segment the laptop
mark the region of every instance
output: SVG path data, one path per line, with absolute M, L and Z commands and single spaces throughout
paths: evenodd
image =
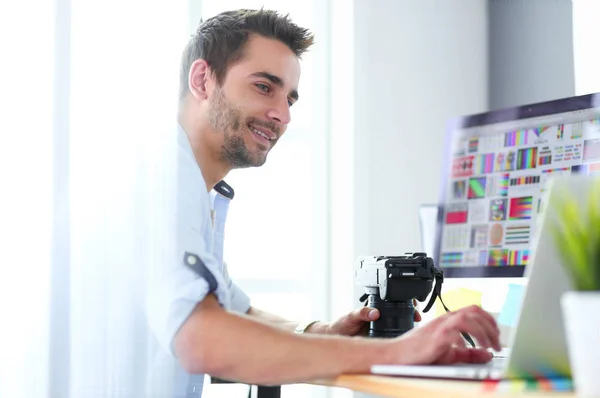
M 542 197 L 542 208 L 537 221 L 536 230 L 531 240 L 532 258 L 525 271 L 525 276 L 528 281 L 523 295 L 517 323 L 509 338 L 509 351 L 503 356 L 495 357 L 489 364 L 427 365 L 408 366 L 400 365 L 374 365 L 371 369 L 372 374 L 386 375 L 462 379 L 497 380 L 515 378 L 563 377 L 571 378 L 571 371 L 569 363 L 560 299 L 563 293 L 571 289 L 571 283 L 563 268 L 553 240 L 553 235 L 548 225 L 555 213 L 550 205 L 552 196 L 557 194 L 561 190 L 568 190 L 578 197 L 586 197 L 594 177 L 579 175 L 554 177 L 550 180 Z

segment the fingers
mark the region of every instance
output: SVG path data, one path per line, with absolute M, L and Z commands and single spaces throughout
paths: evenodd
M 494 318 L 480 307 L 475 305 L 450 313 L 450 317 L 460 315 L 466 317 L 467 321 L 478 325 L 473 327 L 483 334 L 482 340 L 478 340 L 481 345 L 487 348 L 494 348 L 496 351 L 501 349 L 499 340 L 500 336 L 500 331 Z M 484 343 L 486 340 L 486 336 L 488 342 Z M 472 333 L 467 331 L 467 333 Z
M 456 356 L 460 358 L 460 362 L 473 363 L 487 363 L 493 358 L 493 354 L 485 349 L 479 348 L 471 349 L 473 348 L 466 348 L 462 349 L 457 349 L 460 353 Z M 461 352 L 464 351 L 464 354 Z
M 462 335 L 463 334 L 454 334 L 454 339 L 453 346 L 459 347 L 466 348 L 466 342 Z
M 491 343 L 491 348 L 500 351 L 501 350 L 500 339 L 500 331 L 494 318 L 490 314 L 483 310 L 479 307 L 476 307 L 475 312 L 482 316 L 483 320 L 481 324 L 485 330 L 486 334 L 490 337 Z
M 485 349 L 481 348 L 468 348 L 464 346 L 456 346 L 452 348 L 443 356 L 436 361 L 437 364 L 469 363 L 487 363 L 492 359 L 493 355 Z
M 474 305 L 473 306 L 467 307 L 467 311 L 471 310 L 479 314 L 483 319 L 487 321 L 486 324 L 490 326 L 491 330 L 499 330 L 497 323 L 493 316 L 486 311 L 484 311 L 481 307 Z
M 452 329 L 457 332 L 466 332 L 476 339 L 480 346 L 486 348 L 492 348 L 492 340 L 490 335 L 482 324 L 476 320 L 474 315 L 465 311 L 456 314 L 448 321 L 447 327 Z
M 380 316 L 380 314 L 379 310 L 375 309 L 370 309 L 370 310 L 368 313 L 368 320 L 371 321 L 377 320 Z
M 370 328 L 368 323 L 364 322 L 361 326 L 359 331 L 357 334 L 357 335 L 362 336 L 367 336 Z
M 484 311 L 481 307 L 477 306 L 472 306 L 464 310 L 470 312 L 477 317 L 481 317 L 481 325 L 484 329 L 491 342 L 491 347 L 498 351 L 502 350 L 501 349 L 500 342 L 500 331 L 495 320 L 488 312 Z
M 501 349 L 499 341 L 499 331 L 493 318 L 489 319 L 481 308 L 473 306 L 450 313 L 440 322 L 438 331 L 442 340 L 446 344 L 454 344 L 456 341 L 456 335 L 460 336 L 461 331 L 468 333 L 476 339 L 481 347 L 488 349 L 492 348 L 498 351 Z
M 364 307 L 353 311 L 350 315 L 350 320 L 355 321 L 366 322 L 373 321 L 379 318 L 380 314 L 378 310 L 370 307 Z

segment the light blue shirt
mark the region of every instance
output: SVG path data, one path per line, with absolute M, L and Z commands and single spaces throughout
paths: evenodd
M 176 333 L 191 314 L 196 305 L 210 293 L 214 293 L 222 306 L 227 310 L 244 313 L 250 309 L 250 299 L 229 277 L 226 265 L 223 261 L 223 249 L 225 224 L 230 199 L 215 191 L 207 192 L 206 184 L 195 158 L 186 133 L 178 126 L 177 170 L 176 255 L 175 263 L 155 278 L 161 278 L 152 284 L 157 288 L 148 295 L 146 307 L 147 317 L 150 327 L 164 351 L 156 357 L 155 369 L 163 369 L 154 374 L 161 374 L 175 389 L 172 397 L 186 397 L 186 393 L 194 393 L 194 398 L 201 396 L 204 375 L 188 375 L 178 363 L 173 350 L 173 341 Z M 190 255 L 195 259 L 190 263 Z

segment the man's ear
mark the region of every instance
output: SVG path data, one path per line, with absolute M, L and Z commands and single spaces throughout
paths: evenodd
M 194 97 L 199 100 L 202 99 L 207 99 L 209 94 L 209 81 L 213 74 L 211 68 L 205 60 L 201 59 L 197 59 L 191 64 L 188 80 L 188 86 L 189 90 Z

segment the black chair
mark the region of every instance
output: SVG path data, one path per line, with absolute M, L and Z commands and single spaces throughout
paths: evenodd
M 281 386 L 262 386 L 258 385 L 257 388 L 257 398 L 281 398 Z M 213 377 L 210 377 L 211 384 L 236 384 L 236 382 L 221 379 Z M 251 386 L 249 386 L 249 389 L 248 398 L 252 397 L 251 396 Z

